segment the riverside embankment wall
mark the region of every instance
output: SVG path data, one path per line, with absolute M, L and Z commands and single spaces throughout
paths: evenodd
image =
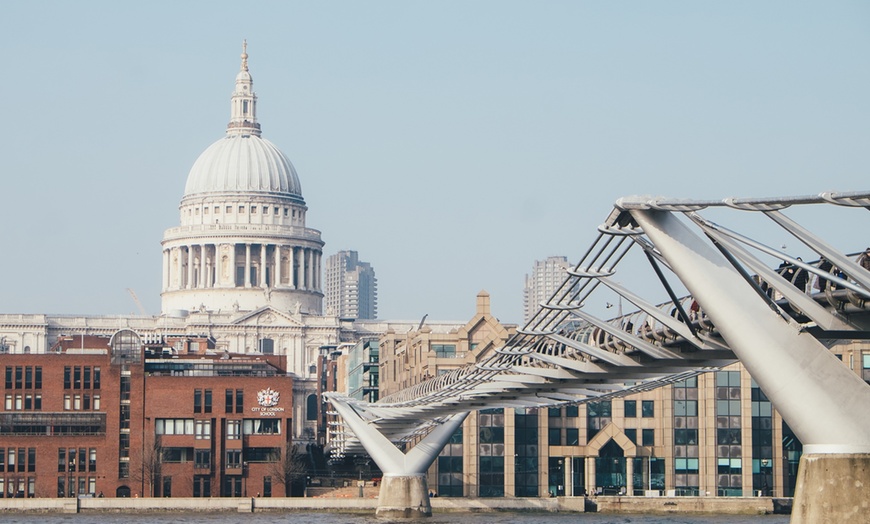
M 434 513 L 511 511 L 572 512 L 686 514 L 761 514 L 784 513 L 790 508 L 790 499 L 753 498 L 675 497 L 597 497 L 585 499 L 581 497 L 547 498 L 436 498 L 430 500 Z M 241 512 L 322 511 L 344 513 L 374 513 L 379 500 L 371 498 L 319 498 L 104 498 L 58 499 L 37 498 L 29 499 L 0 499 L 0 513 L 92 513 L 105 512 L 128 513 L 170 512 Z

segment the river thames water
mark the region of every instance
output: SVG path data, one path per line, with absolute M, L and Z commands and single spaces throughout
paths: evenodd
M 790 517 L 782 515 L 762 516 L 706 516 L 684 515 L 640 515 L 630 514 L 610 515 L 594 514 L 528 512 L 518 513 L 505 512 L 489 513 L 454 513 L 436 514 L 431 518 L 411 520 L 380 519 L 372 515 L 304 512 L 281 512 L 248 514 L 226 513 L 119 514 L 111 513 L 62 515 L 58 514 L 40 515 L 27 514 L 3 515 L 2 522 L 6 524 L 165 524 L 181 522 L 188 524 L 237 524 L 388 524 L 392 522 L 430 524 L 545 524 L 786 524 Z

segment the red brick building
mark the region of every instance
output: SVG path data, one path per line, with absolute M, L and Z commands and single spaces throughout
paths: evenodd
M 0 361 L 3 408 L 0 412 L 0 497 L 149 496 L 285 496 L 285 484 L 300 473 L 290 440 L 293 381 L 287 374 L 285 356 L 243 356 L 217 352 L 208 338 L 164 337 L 158 341 L 143 341 L 131 330 L 120 330 L 110 338 L 91 336 L 62 337 L 49 354 L 5 354 Z

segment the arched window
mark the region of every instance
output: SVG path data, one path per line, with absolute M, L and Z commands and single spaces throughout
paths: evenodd
M 137 364 L 140 362 L 141 348 L 141 340 L 137 333 L 128 329 L 124 329 L 116 332 L 112 337 L 109 343 L 111 350 L 111 362 L 114 364 Z
M 312 394 L 307 397 L 306 420 L 317 420 L 318 416 L 318 408 L 317 395 Z

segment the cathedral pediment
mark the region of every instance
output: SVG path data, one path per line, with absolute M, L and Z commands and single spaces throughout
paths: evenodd
M 250 312 L 246 313 L 230 322 L 230 325 L 246 326 L 285 327 L 304 327 L 301 317 L 280 311 L 269 306 L 266 306 Z

